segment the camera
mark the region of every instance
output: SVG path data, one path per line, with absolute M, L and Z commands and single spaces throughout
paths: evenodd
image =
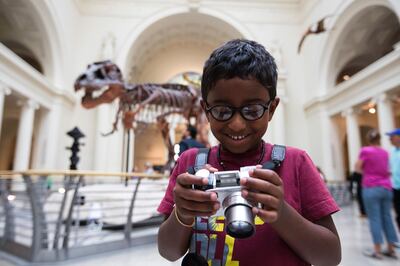
M 194 185 L 193 188 L 198 190 L 216 192 L 219 201 L 221 205 L 221 207 L 214 216 L 225 216 L 225 226 L 227 234 L 235 238 L 246 238 L 252 236 L 255 232 L 254 216 L 252 212 L 252 208 L 255 204 L 245 199 L 241 196 L 241 192 L 240 179 L 244 177 L 249 177 L 248 173 L 250 170 L 255 168 L 255 166 L 241 167 L 239 171 L 221 171 L 212 173 L 206 169 L 201 169 L 196 172 L 195 175 L 203 178 L 208 178 L 208 184 L 201 186 Z

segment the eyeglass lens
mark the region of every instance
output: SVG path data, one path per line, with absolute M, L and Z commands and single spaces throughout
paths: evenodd
M 250 105 L 244 106 L 240 108 L 236 108 L 228 106 L 215 106 L 210 108 L 210 111 L 212 115 L 216 120 L 225 121 L 230 119 L 237 110 L 241 113 L 242 117 L 246 119 L 247 120 L 256 120 L 262 117 L 265 111 L 265 110 L 269 108 L 259 104 L 252 104 Z

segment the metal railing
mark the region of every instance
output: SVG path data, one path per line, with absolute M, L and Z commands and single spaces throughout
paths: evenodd
M 332 196 L 335 200 L 339 206 L 345 206 L 351 204 L 352 200 L 352 196 L 350 191 L 349 188 L 349 184 L 347 181 L 343 180 L 329 180 L 327 183 L 328 190 L 329 190 Z
M 156 241 L 156 232 L 163 219 L 156 210 L 165 192 L 168 182 L 166 176 L 156 174 L 152 175 L 141 173 L 109 173 L 74 171 L 28 171 L 24 172 L 0 172 L 0 250 L 33 262 L 49 262 L 109 251 Z

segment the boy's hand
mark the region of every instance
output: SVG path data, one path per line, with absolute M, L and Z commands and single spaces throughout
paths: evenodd
M 175 187 L 173 191 L 176 211 L 182 221 L 186 223 L 190 224 L 195 216 L 210 216 L 216 213 L 220 206 L 220 204 L 217 200 L 217 196 L 215 192 L 207 192 L 199 190 L 192 189 L 192 185 L 205 185 L 209 182 L 207 178 L 203 178 L 187 173 L 183 173 L 177 177 L 176 183 Z M 217 171 L 217 169 L 212 167 L 208 164 L 203 167 L 211 172 Z
M 283 207 L 284 203 L 284 198 L 283 183 L 281 179 L 275 172 L 271 170 L 262 169 L 259 164 L 256 169 L 249 172 L 250 178 L 242 178 L 240 182 L 243 187 L 246 187 L 242 191 L 242 196 L 248 200 L 254 202 L 261 203 L 262 208 L 253 207 L 253 213 L 261 218 L 264 222 L 273 223 L 279 219 L 281 211 Z

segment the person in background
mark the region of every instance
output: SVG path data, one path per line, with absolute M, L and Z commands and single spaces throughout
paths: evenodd
M 155 171 L 154 170 L 153 166 L 151 162 L 146 162 L 145 164 L 145 168 L 144 173 L 149 174 L 154 174 Z
M 136 165 L 135 165 L 132 170 L 133 173 L 138 173 L 139 171 L 139 167 Z M 140 178 L 139 177 L 135 175 L 132 175 L 131 178 L 133 180 Z
M 190 125 L 189 124 L 184 134 L 182 139 L 179 144 L 180 149 L 179 151 L 179 155 L 180 155 L 185 151 L 191 148 L 205 148 L 205 145 L 204 145 L 196 140 L 197 132 L 196 128 L 194 126 Z
M 372 252 L 366 251 L 362 253 L 365 255 L 377 259 L 382 259 L 383 255 L 393 258 L 397 258 L 395 251 L 395 244 L 398 240 L 391 214 L 393 195 L 389 169 L 389 153 L 380 147 L 380 134 L 375 128 L 368 132 L 366 137 L 369 145 L 362 148 L 359 154 L 359 158 L 355 166 L 355 170 L 363 175 L 362 182 L 362 192 L 363 200 L 368 218 L 370 231 L 373 239 L 374 249 Z M 387 250 L 382 252 L 383 237 L 382 232 L 385 236 L 387 241 Z
M 356 171 L 355 171 L 351 174 L 350 178 L 351 186 L 352 188 L 354 183 L 356 184 L 356 198 L 359 209 L 361 219 L 367 217 L 364 204 L 363 202 L 362 193 L 362 173 L 360 173 Z
M 393 146 L 390 152 L 390 167 L 392 179 L 393 191 L 393 200 L 394 208 L 396 216 L 396 220 L 399 231 L 400 231 L 400 128 L 399 128 L 385 134 L 390 137 L 391 143 Z

